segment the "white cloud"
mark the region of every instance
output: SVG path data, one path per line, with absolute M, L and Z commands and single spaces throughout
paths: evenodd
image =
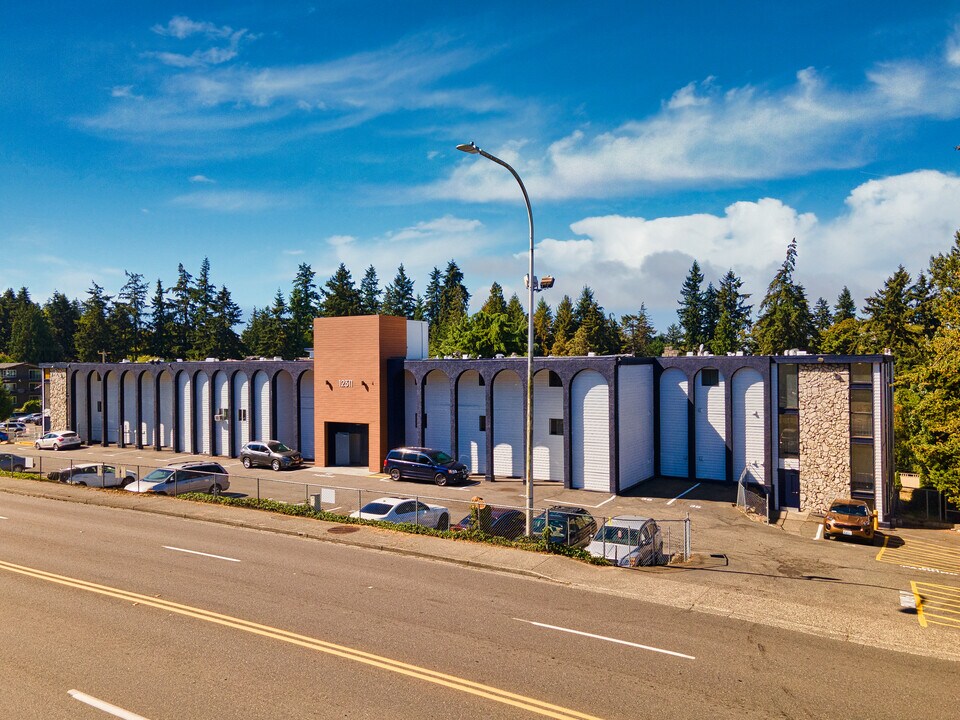
M 298 256 L 302 255 L 306 252 L 301 249 L 286 249 L 281 252 L 285 255 L 294 256 Z
M 198 33 L 213 37 L 229 37 L 234 31 L 228 26 L 219 27 L 209 22 L 198 22 L 184 16 L 173 16 L 166 26 L 156 24 L 151 29 L 155 34 L 182 39 Z
M 960 67 L 960 25 L 955 25 L 953 32 L 946 44 L 945 60 L 950 65 L 954 67 Z
M 118 98 L 122 98 L 141 99 L 141 97 L 133 93 L 133 85 L 127 85 L 123 86 L 116 86 L 111 89 L 111 97 Z
M 590 285 L 608 311 L 631 312 L 644 302 L 653 313 L 661 330 L 674 321 L 680 287 L 693 260 L 698 260 L 708 281 L 716 282 L 729 267 L 742 277 L 756 309 L 775 270 L 783 261 L 788 241 L 796 236 L 799 249 L 797 280 L 805 285 L 811 303 L 820 295 L 834 303 L 841 288 L 847 284 L 860 306 L 866 296 L 876 291 L 901 262 L 913 275 L 926 268 L 930 255 L 946 251 L 960 219 L 956 198 L 960 197 L 960 178 L 932 171 L 920 171 L 867 182 L 851 190 L 841 216 L 826 222 L 771 198 L 733 203 L 720 215 L 702 214 L 650 219 L 616 216 L 588 217 L 570 226 L 578 238 L 541 240 L 536 247 L 539 272 L 557 275 L 557 293 L 577 294 L 583 285 Z
M 207 183 L 211 184 L 216 182 L 203 174 L 197 174 L 190 177 L 189 180 L 192 183 Z
M 257 212 L 288 207 L 298 204 L 298 199 L 288 195 L 255 191 L 199 191 L 178 196 L 172 199 L 172 204 L 195 209 L 229 213 L 244 212 Z
M 340 248 L 355 243 L 356 239 L 355 237 L 346 235 L 335 235 L 328 238 L 326 243 L 336 248 Z

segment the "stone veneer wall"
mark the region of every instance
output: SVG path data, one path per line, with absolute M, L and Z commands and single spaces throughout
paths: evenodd
M 46 398 L 50 412 L 50 430 L 71 429 L 68 424 L 69 412 L 69 402 L 67 382 L 67 374 L 65 369 L 56 369 L 52 368 L 48 370 L 50 377 Z
M 849 369 L 847 365 L 830 364 L 812 365 L 800 364 L 798 370 L 800 474 L 800 510 L 823 512 L 836 497 L 849 497 L 851 471 L 850 462 Z

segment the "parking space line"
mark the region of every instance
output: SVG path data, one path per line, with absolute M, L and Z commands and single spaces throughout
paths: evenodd
M 904 541 L 902 545 L 895 547 L 890 545 L 890 536 L 884 536 L 883 545 L 876 557 L 877 561 L 886 563 L 895 564 L 911 569 L 918 569 L 939 574 L 960 575 L 960 550 L 941 545 L 914 540 Z
M 164 549 L 208 557 L 237 563 L 242 562 L 238 559 L 232 558 L 198 551 L 169 546 L 162 546 Z
M 911 586 L 916 602 L 918 620 L 921 626 L 925 628 L 932 624 L 960 630 L 960 587 L 941 585 L 929 583 L 911 581 Z
M 605 641 L 629 646 L 691 660 L 696 660 L 695 656 L 688 655 L 673 651 L 640 644 L 614 638 L 594 634 L 586 632 L 518 618 L 513 618 L 514 620 L 530 624 L 535 626 L 559 631 Z
M 701 483 L 697 483 L 685 491 L 672 499 L 665 504 L 670 506 L 677 500 L 683 497 L 693 490 L 700 486 Z
M 124 720 L 148 720 L 142 716 L 109 703 L 74 689 L 72 689 L 67 692 L 70 696 L 79 701 L 104 712 Z
M 578 502 L 570 502 L 555 500 L 548 498 L 543 501 L 545 502 L 552 502 L 556 504 L 573 507 L 598 508 L 617 498 L 614 495 L 604 501 L 595 505 L 590 505 Z M 526 497 L 522 495 L 519 497 Z

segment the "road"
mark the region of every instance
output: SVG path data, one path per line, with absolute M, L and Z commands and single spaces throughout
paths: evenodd
M 462 717 L 518 718 L 525 717 L 823 717 L 827 706 L 836 717 L 946 717 L 953 711 L 960 687 L 954 663 L 912 656 L 505 575 L 252 530 L 30 497 L 0 496 L 0 602 L 6 621 L 0 625 L 0 718 L 103 718 L 111 716 L 74 698 L 68 691 L 78 691 L 145 718 Z

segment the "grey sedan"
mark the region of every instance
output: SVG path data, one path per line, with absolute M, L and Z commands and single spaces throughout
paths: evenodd
M 23 472 L 27 466 L 27 458 L 9 453 L 0 453 L 0 470 L 3 470 L 15 472 Z

